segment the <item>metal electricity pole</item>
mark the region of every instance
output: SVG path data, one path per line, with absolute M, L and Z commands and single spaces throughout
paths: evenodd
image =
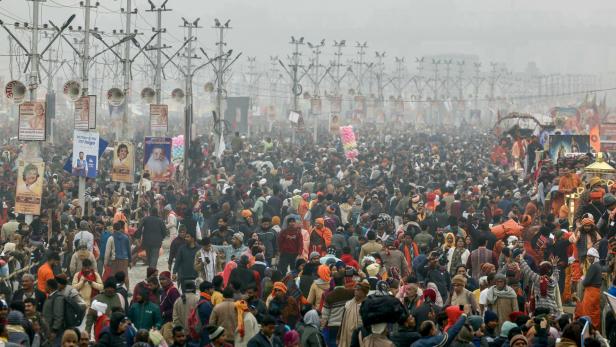
M 193 29 L 201 28 L 198 24 L 200 18 L 198 18 L 192 22 L 187 21 L 184 17 L 182 17 L 183 23 L 182 27 L 187 29 L 187 44 L 184 56 L 186 59 L 185 64 L 185 115 L 184 119 L 185 123 L 184 144 L 184 177 L 187 189 L 190 183 L 189 177 L 190 165 L 190 155 L 192 144 L 193 105 L 193 94 L 192 89 L 194 73 L 192 63 L 192 59 L 200 59 L 193 51 L 192 43 L 197 40 L 193 33 Z
M 154 67 L 154 86 L 155 90 L 156 104 L 162 104 L 162 74 L 163 66 L 161 61 L 162 57 L 162 50 L 170 47 L 165 44 L 162 44 L 162 34 L 166 32 L 166 28 L 162 28 L 162 13 L 171 10 L 166 7 L 167 0 L 164 1 L 160 7 L 156 7 L 151 0 L 148 0 L 151 8 L 145 12 L 157 12 L 157 27 L 152 29 L 153 32 L 158 34 L 156 46 L 151 46 L 146 49 L 151 50 L 156 50 L 156 61 Z
M 304 66 L 300 64 L 300 58 L 302 54 L 299 51 L 299 46 L 304 45 L 304 36 L 297 40 L 292 35 L 290 44 L 294 46 L 294 50 L 288 66 L 291 70 L 287 69 L 287 66 L 282 61 L 278 60 L 280 65 L 282 66 L 289 76 L 292 82 L 292 86 L 291 90 L 293 95 L 293 111 L 299 112 L 298 97 L 302 94 L 303 88 L 300 83 L 301 79 L 305 76 L 306 72 L 301 76 L 299 75 L 298 70 Z
M 364 58 L 368 47 L 366 42 L 362 43 L 356 42 L 357 53 L 358 59 L 352 63 L 357 67 L 357 71 L 353 71 L 357 82 L 356 94 L 360 95 L 362 94 L 362 90 L 364 78 L 365 73 L 372 67 L 372 64 L 367 64 Z M 368 68 L 364 70 L 364 67 Z
M 346 45 L 346 40 L 338 41 L 334 41 L 334 47 L 336 48 L 336 52 L 334 53 L 335 57 L 335 61 L 331 65 L 335 71 L 334 76 L 332 76 L 334 83 L 334 97 L 340 97 L 341 93 L 340 86 L 342 81 L 346 75 L 347 69 L 344 74 L 341 74 L 341 68 L 345 66 L 341 62 L 341 60 L 343 55 L 342 50 Z
M 383 59 L 385 58 L 386 52 L 379 52 L 375 52 L 376 59 L 375 70 L 375 74 L 377 85 L 377 99 L 378 103 L 382 105 L 384 101 L 384 89 L 386 85 L 384 81 L 385 69 L 385 65 Z
M 319 44 L 313 44 L 309 42 L 306 44 L 312 49 L 313 55 L 312 62 L 308 69 L 309 71 L 312 67 L 313 73 L 308 75 L 312 82 L 313 86 L 313 93 L 311 101 L 311 110 L 313 125 L 313 142 L 316 143 L 318 138 L 318 120 L 321 113 L 320 84 L 327 75 L 332 67 L 330 65 L 323 74 L 320 73 L 322 65 L 320 62 L 321 48 L 325 47 L 325 41 L 323 38 Z M 318 105 L 318 109 L 313 108 L 313 102 Z

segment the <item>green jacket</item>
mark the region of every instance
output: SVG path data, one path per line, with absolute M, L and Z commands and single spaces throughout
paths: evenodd
M 131 321 L 136 329 L 144 329 L 149 330 L 153 327 L 160 329 L 163 323 L 161 314 L 159 306 L 153 303 L 149 302 L 143 303 L 134 302 L 130 307 L 128 313 L 128 317 Z

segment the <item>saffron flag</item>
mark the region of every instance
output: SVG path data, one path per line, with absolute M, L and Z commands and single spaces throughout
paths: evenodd
M 600 130 L 599 126 L 595 126 L 590 129 L 590 144 L 593 149 L 597 152 L 600 152 L 601 150 Z

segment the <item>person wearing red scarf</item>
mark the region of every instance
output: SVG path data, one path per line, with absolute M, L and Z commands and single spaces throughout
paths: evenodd
M 82 267 L 81 271 L 74 276 L 72 283 L 73 288 L 77 290 L 80 294 L 88 306 L 90 305 L 91 299 L 95 297 L 99 292 L 103 290 L 103 283 L 101 277 L 93 268 L 93 262 L 89 259 L 84 259 L 82 262 Z

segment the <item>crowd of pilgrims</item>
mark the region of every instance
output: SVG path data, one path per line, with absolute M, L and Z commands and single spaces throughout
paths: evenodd
M 472 346 L 476 347 L 569 346 L 616 346 L 614 315 L 600 293 L 604 290 L 616 295 L 614 270 L 616 198 L 602 180 L 581 181 L 579 166 L 568 169 L 546 163 L 533 169 L 538 138 L 498 137 L 467 126 L 459 129 L 435 129 L 436 135 L 394 128 L 387 134 L 357 128 L 359 158 L 349 161 L 337 136 L 326 136 L 317 144 L 293 145 L 279 137 L 247 139 L 233 133 L 222 159 L 211 157 L 212 149 L 194 142 L 188 190 L 181 182 L 154 183 L 146 173 L 139 173 L 138 183 L 126 186 L 109 182 L 105 173 L 108 159 L 102 158 L 98 180 L 87 180 L 86 206 L 78 205 L 76 179 L 58 167 L 67 145 L 42 148 L 47 163 L 42 214 L 31 219 L 12 212 L 18 146 L 4 145 L 0 191 L 4 206 L 1 231 L 0 277 L 0 341 L 8 346 L 229 346 L 384 347 Z M 586 186 L 572 220 L 565 196 L 579 186 Z M 508 149 L 515 143 L 519 151 L 512 158 Z M 142 281 L 129 283 L 129 271 Z

